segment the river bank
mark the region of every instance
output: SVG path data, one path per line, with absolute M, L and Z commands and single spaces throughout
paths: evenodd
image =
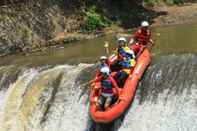
M 179 6 L 178 5 L 170 6 L 163 5 L 161 6 L 155 7 L 152 9 L 158 12 L 161 12 L 161 14 L 164 14 L 154 19 L 153 27 L 154 26 L 165 26 L 178 24 L 189 23 L 195 21 L 197 21 L 197 3 L 189 3 Z
M 140 23 L 140 21 L 146 19 L 150 21 L 152 27 L 173 25 L 178 24 L 191 22 L 197 20 L 197 3 L 189 3 L 179 6 L 175 5 L 171 6 L 163 4 L 158 6 L 150 7 L 142 7 L 140 6 L 135 9 L 139 10 L 140 16 L 138 17 L 133 17 L 133 20 L 128 19 L 127 22 L 122 21 L 122 24 L 113 23 L 107 26 L 103 29 L 98 31 L 98 30 L 93 33 L 89 32 L 84 33 L 81 27 L 81 24 L 84 20 L 83 15 L 76 11 L 70 7 L 69 8 L 61 5 L 61 1 L 59 2 L 51 1 L 46 4 L 41 10 L 41 7 L 45 4 L 40 2 L 36 2 L 32 5 L 30 4 L 24 3 L 16 8 L 9 5 L 5 5 L 1 6 L 0 10 L 3 11 L 3 15 L 0 17 L 2 20 L 0 23 L 0 56 L 6 56 L 12 54 L 20 53 L 25 54 L 30 54 L 34 52 L 43 51 L 49 47 L 63 46 L 66 44 L 85 39 L 93 39 L 97 37 L 106 35 L 111 34 L 120 34 L 125 32 L 134 30 Z M 25 10 L 20 8 L 26 6 Z M 65 12 L 65 7 L 67 9 Z M 132 21 L 130 24 L 129 21 Z M 34 8 L 32 7 L 34 4 Z M 121 15 L 118 17 L 122 17 Z
M 152 7 L 146 7 L 150 10 L 154 11 L 158 17 L 155 17 L 151 22 L 151 27 L 174 26 L 173 25 L 188 23 L 196 22 L 197 20 L 197 3 L 188 3 L 180 6 L 176 5 L 171 6 L 163 4 L 163 5 L 156 6 Z M 55 37 L 55 38 L 51 40 L 51 43 L 55 43 L 54 45 L 69 43 L 86 39 L 93 39 L 97 37 L 114 34 L 118 36 L 129 36 L 131 35 L 124 32 L 133 32 L 131 31 L 136 30 L 137 27 L 127 28 L 126 29 L 120 26 L 116 25 L 112 25 L 110 26 L 105 28 L 101 31 L 96 31 L 95 33 L 85 34 L 80 32 L 68 33 L 62 32 L 58 34 Z
M 157 13 L 154 15 L 158 15 L 158 17 L 155 17 L 151 22 L 151 27 L 166 26 L 170 26 L 180 24 L 195 22 L 197 21 L 197 3 L 186 3 L 188 4 L 179 5 L 175 5 L 171 6 L 163 4 L 158 6 L 150 7 L 145 7 L 153 11 Z M 110 34 L 121 33 L 129 31 L 135 30 L 135 27 L 126 29 L 120 26 L 116 25 L 111 25 L 113 26 L 107 27 L 102 31 L 90 34 L 85 34 L 77 32 L 71 34 L 67 34 L 61 33 L 57 35 L 54 39 L 56 41 L 58 41 L 64 39 L 68 39 L 69 42 L 69 38 L 75 38 L 76 40 L 87 39 L 92 39 L 99 36 Z

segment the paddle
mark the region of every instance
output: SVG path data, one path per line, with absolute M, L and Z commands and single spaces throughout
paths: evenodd
M 106 56 L 109 56 L 109 43 L 110 42 L 106 41 L 105 40 L 104 45 Z M 94 80 L 91 80 L 89 81 L 82 84 L 81 83 L 81 87 L 85 87 L 89 85 L 94 83 Z M 90 87 L 91 87 L 91 86 L 90 85 Z
M 104 43 L 105 43 L 104 46 L 106 55 L 109 56 L 109 44 L 106 40 Z

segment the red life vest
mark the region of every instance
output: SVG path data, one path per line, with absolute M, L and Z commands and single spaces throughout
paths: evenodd
M 102 93 L 113 94 L 114 93 L 113 88 L 115 87 L 116 83 L 114 79 L 110 76 L 111 77 L 109 77 L 105 80 L 101 80 L 101 85 L 102 87 L 101 91 Z
M 135 45 L 131 45 L 130 47 L 134 52 L 136 56 L 140 51 L 142 47 L 143 49 L 144 45 L 140 44 L 133 44 Z
M 150 40 L 151 34 L 150 30 L 140 29 L 138 29 L 134 34 L 134 38 L 136 39 L 139 44 L 146 45 Z

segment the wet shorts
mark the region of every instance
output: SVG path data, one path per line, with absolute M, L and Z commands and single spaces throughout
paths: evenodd
M 110 105 L 112 103 L 113 97 L 114 96 L 107 96 L 101 95 L 99 98 L 99 104 L 103 109 L 106 102 L 107 103 Z

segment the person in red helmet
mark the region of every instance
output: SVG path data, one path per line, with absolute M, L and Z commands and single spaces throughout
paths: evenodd
M 132 45 L 132 49 L 134 50 L 135 54 L 137 54 L 143 50 L 144 48 L 145 47 L 149 45 L 147 44 L 152 44 L 153 46 L 153 40 L 151 38 L 151 32 L 149 28 L 149 23 L 147 21 L 143 21 L 141 24 L 141 26 L 136 32 L 135 31 L 133 36 L 130 40 L 129 44 L 133 44 L 133 43 L 136 45 Z

